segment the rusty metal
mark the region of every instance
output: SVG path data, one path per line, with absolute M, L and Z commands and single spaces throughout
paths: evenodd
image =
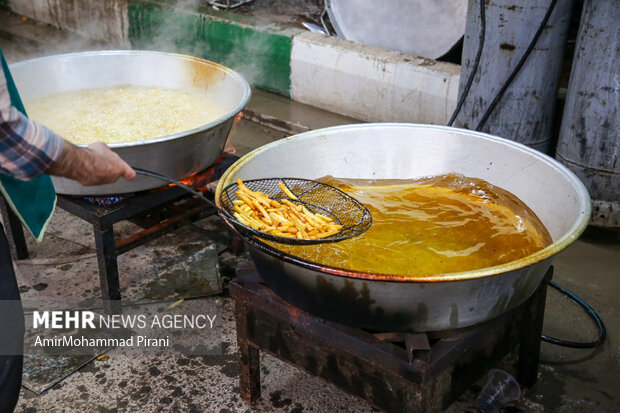
M 620 19 L 620 3 L 616 0 L 584 1 L 584 3 L 564 110 L 559 136 L 556 158 L 574 172 L 584 183 L 593 199 L 591 225 L 599 227 L 620 229 L 620 165 L 618 161 L 620 149 L 620 92 L 618 72 L 620 65 L 620 49 L 618 23 Z
M 374 407 L 391 412 L 436 412 L 446 408 L 490 368 L 495 365 L 519 344 L 518 380 L 525 385 L 531 385 L 536 377 L 546 291 L 545 283 L 523 304 L 499 317 L 478 326 L 450 332 L 449 338 L 430 339 L 424 335 L 409 335 L 401 333 L 384 333 L 374 335 L 365 330 L 331 322 L 309 314 L 284 301 L 264 285 L 253 264 L 246 262 L 238 267 L 237 278 L 230 283 L 230 294 L 235 299 L 239 356 L 241 398 L 250 403 L 257 401 L 260 396 L 260 351 L 264 351 L 367 401 Z M 410 363 L 407 349 L 428 352 Z M 550 269 L 545 278 L 549 280 L 553 274 Z M 409 345 L 399 344 L 403 339 Z
M 564 0 L 556 4 L 542 33 L 526 62 L 510 85 L 509 90 L 498 103 L 481 130 L 499 136 L 523 143 L 542 152 L 552 153 L 554 149 L 552 139 L 555 104 L 567 33 L 571 17 L 572 0 Z M 515 2 L 511 0 L 496 0 L 484 3 L 487 28 L 479 66 L 461 110 L 453 126 L 468 129 L 476 129 L 488 108 L 526 50 L 552 2 L 548 0 L 532 2 Z M 459 94 L 463 93 L 476 59 L 479 47 L 478 40 L 481 24 L 479 9 L 480 0 L 469 0 L 463 50 Z
M 201 205 L 179 212 L 171 218 L 166 219 L 135 234 L 115 242 L 115 247 L 119 254 L 121 254 L 137 247 L 164 234 L 168 233 L 193 222 L 215 214 L 216 210 L 205 205 Z M 179 209 L 172 206 L 169 209 Z
M 415 362 L 429 362 L 431 354 L 431 348 L 428 337 L 426 333 L 408 333 L 404 335 L 404 342 L 407 350 L 407 354 L 409 359 L 409 363 L 412 364 Z

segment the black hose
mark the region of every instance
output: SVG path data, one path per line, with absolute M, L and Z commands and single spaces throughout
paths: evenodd
M 478 42 L 478 48 L 470 74 L 466 84 L 449 121 L 446 126 L 452 126 L 462 107 L 471 87 L 477 71 L 480 62 L 486 34 L 485 0 L 480 0 L 480 19 L 481 25 Z
M 582 307 L 596 324 L 599 331 L 599 335 L 597 340 L 590 342 L 576 342 L 559 339 L 541 334 L 541 339 L 546 342 L 564 347 L 577 348 L 594 348 L 602 344 L 606 338 L 606 329 L 602 320 L 592 308 L 583 300 L 565 287 L 553 281 L 549 281 L 549 285 L 570 298 L 573 301 Z
M 162 180 L 163 181 L 174 184 L 178 186 L 204 201 L 214 208 L 218 209 L 214 202 L 205 197 L 201 192 L 195 190 L 189 186 L 185 185 L 178 181 L 166 176 L 160 174 L 145 170 L 140 168 L 132 167 L 136 173 L 145 176 Z
M 475 130 L 480 131 L 488 119 L 505 92 L 519 72 L 534 48 L 548 21 L 555 7 L 557 0 L 551 0 L 549 7 L 535 34 L 521 58 L 503 85 L 500 89 L 480 120 Z

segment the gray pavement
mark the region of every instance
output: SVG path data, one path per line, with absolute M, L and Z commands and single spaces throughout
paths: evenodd
M 239 399 L 239 390 L 235 330 L 231 299 L 226 294 L 203 299 L 222 300 L 224 309 L 223 356 L 124 356 L 111 351 L 107 360 L 93 361 L 40 395 L 23 389 L 17 412 L 55 411 L 120 412 L 181 411 L 220 412 L 366 412 L 375 411 L 366 403 L 267 355 L 262 356 L 262 400 L 255 406 L 249 406 Z M 569 287 L 587 301 L 602 317 L 607 325 L 609 337 L 604 345 L 595 350 L 566 349 L 543 343 L 539 381 L 505 411 L 518 412 L 620 412 L 620 345 L 620 301 L 620 250 L 617 235 L 591 231 L 558 255 L 555 261 L 555 280 Z M 87 224 L 59 210 L 42 245 L 29 239 L 31 261 L 15 263 L 20 287 L 24 297 L 33 298 L 60 293 L 68 295 L 97 297 L 99 292 L 92 231 Z M 286 129 L 303 130 L 354 121 L 348 118 L 296 103 L 282 97 L 257 91 L 249 107 L 256 116 L 253 120 L 243 119 L 233 130 L 230 142 L 241 153 L 287 135 Z M 114 45 L 103 45 L 0 11 L 0 45 L 10 62 L 43 55 L 90 49 L 114 48 Z M 147 274 L 166 271 L 154 266 L 157 251 L 174 251 L 176 246 L 192 243 L 203 246 L 215 242 L 221 252 L 225 230 L 216 219 L 211 218 L 144 245 L 118 261 L 125 297 L 139 297 L 142 292 L 134 282 Z M 569 300 L 550 289 L 544 327 L 546 334 L 574 340 L 591 340 L 596 332 L 590 320 Z M 473 400 L 482 383 L 482 379 L 449 408 L 449 412 L 475 411 Z M 229 278 L 236 261 L 227 251 L 219 254 L 221 275 Z M 114 229 L 120 234 L 129 234 L 136 229 L 130 224 L 123 224 Z M 68 258 L 70 262 L 58 263 L 57 258 Z M 505 367 L 509 369 L 512 358 L 506 358 Z

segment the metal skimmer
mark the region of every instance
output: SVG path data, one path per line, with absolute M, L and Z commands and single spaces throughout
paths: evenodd
M 278 187 L 281 181 L 298 199 L 290 201 L 296 204 L 303 205 L 313 213 L 319 213 L 330 217 L 343 227 L 338 233 L 332 236 L 320 239 L 303 239 L 279 236 L 256 230 L 239 222 L 234 216 L 234 206 L 233 201 L 237 199 L 238 184 L 234 183 L 225 187 L 220 196 L 221 209 L 201 193 L 171 178 L 160 174 L 134 167 L 136 173 L 158 179 L 175 184 L 193 194 L 218 210 L 224 218 L 242 234 L 289 245 L 309 245 L 342 241 L 362 234 L 372 225 L 372 217 L 369 210 L 357 200 L 339 189 L 324 183 L 311 180 L 295 178 L 269 178 L 243 181 L 247 188 L 253 191 L 259 191 L 275 200 L 288 199 L 287 195 Z
M 312 212 L 328 216 L 343 227 L 337 234 L 323 239 L 302 239 L 279 236 L 256 230 L 241 223 L 233 216 L 234 210 L 233 200 L 239 199 L 236 194 L 239 188 L 236 182 L 224 188 L 220 195 L 221 211 L 230 223 L 240 232 L 247 235 L 284 244 L 295 245 L 309 245 L 342 241 L 362 234 L 372 225 L 372 217 L 370 211 L 362 204 L 354 198 L 335 187 L 318 181 L 296 178 L 265 178 L 243 181 L 244 185 L 252 191 L 259 191 L 277 201 L 281 199 L 288 199 L 293 203 L 304 206 Z M 280 181 L 299 199 L 295 200 L 289 199 L 279 186 Z

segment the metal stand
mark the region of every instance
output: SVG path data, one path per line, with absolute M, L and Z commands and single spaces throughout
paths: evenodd
M 440 334 L 424 333 L 387 333 L 373 334 L 367 331 L 330 322 L 307 313 L 285 302 L 264 285 L 252 263 L 244 263 L 238 270 L 237 278 L 230 283 L 230 294 L 235 300 L 240 372 L 241 397 L 250 404 L 260 398 L 260 350 L 264 351 L 367 401 L 373 406 L 391 412 L 435 412 L 443 410 L 518 344 L 520 349 L 516 376 L 522 385 L 529 386 L 536 382 L 547 282 L 552 276 L 551 268 L 537 291 L 521 306 L 484 324 Z
M 118 256 L 160 236 L 196 221 L 215 214 L 216 210 L 200 200 L 192 199 L 190 194 L 181 188 L 173 185 L 125 196 L 124 200 L 110 206 L 97 206 L 83 197 L 64 195 L 57 195 L 57 205 L 66 211 L 84 220 L 93 226 L 97 255 L 102 298 L 105 310 L 109 313 L 119 313 L 121 296 L 117 260 Z M 9 243 L 16 259 L 24 259 L 28 257 L 28 252 L 21 223 L 17 217 L 8 206 L 5 199 L 0 194 L 0 208 Z M 204 188 L 218 180 L 226 169 L 239 158 L 235 155 L 224 152 L 216 162 L 204 171 L 193 175 L 195 188 Z M 124 239 L 115 239 L 113 225 L 122 220 L 128 220 L 140 226 L 143 230 Z M 239 252 L 243 245 L 238 241 L 232 243 Z M 205 190 L 204 196 L 210 197 L 214 196 Z
M 215 209 L 198 200 L 187 202 L 183 208 L 175 207 L 175 203 L 192 196 L 180 188 L 176 187 L 158 191 L 141 193 L 113 206 L 97 206 L 83 198 L 63 195 L 57 195 L 57 206 L 93 225 L 102 297 L 106 312 L 115 313 L 119 311 L 121 296 L 117 262 L 118 256 L 162 235 L 216 213 Z M 16 215 L 8 206 L 4 197 L 0 196 L 0 209 L 10 247 L 17 260 L 26 259 L 29 255 L 21 223 Z M 125 239 L 115 239 L 113 225 L 121 220 L 130 220 L 145 229 Z
M 97 206 L 82 198 L 62 195 L 58 196 L 57 205 L 68 212 L 92 224 L 94 232 L 102 297 L 106 311 L 113 313 L 118 312 L 119 306 L 113 307 L 113 302 L 119 303 L 121 296 L 117 262 L 118 256 L 162 235 L 186 225 L 214 214 L 217 212 L 202 201 L 196 201 L 190 206 L 181 209 L 175 208 L 174 203 L 191 196 L 185 191 L 177 186 L 164 190 L 153 192 L 144 192 L 116 205 L 105 207 Z M 128 220 L 137 224 L 145 229 L 124 239 L 115 239 L 113 225 L 122 220 Z

